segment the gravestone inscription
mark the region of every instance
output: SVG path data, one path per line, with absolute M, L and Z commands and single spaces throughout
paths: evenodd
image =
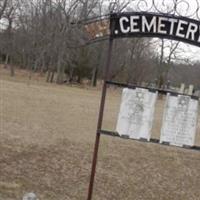
M 153 120 L 155 105 L 157 97 L 157 93 L 148 91 L 150 90 L 138 88 L 134 89 L 129 89 L 125 88 L 123 91 L 119 115 L 118 116 L 118 120 L 116 130 L 119 134 L 120 136 L 124 136 L 128 137 L 132 139 L 145 139 L 149 141 L 151 136 L 151 131 L 153 123 Z
M 161 143 L 166 142 L 170 144 L 171 145 L 179 146 L 181 147 L 185 145 L 186 146 L 194 146 L 195 141 L 195 137 L 197 125 L 198 109 L 198 100 L 192 99 L 188 96 L 181 95 L 177 96 L 172 96 L 168 93 L 167 97 L 164 114 L 163 117 L 163 122 L 161 132 L 161 136 L 160 141 Z

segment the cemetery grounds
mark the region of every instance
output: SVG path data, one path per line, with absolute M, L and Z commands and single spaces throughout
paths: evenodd
M 9 71 L 0 67 L 0 200 L 13 200 L 22 199 L 23 194 L 27 192 L 35 192 L 41 200 L 86 200 L 88 187 L 98 112 L 101 93 L 101 87 L 96 88 L 73 86 L 61 86 L 45 83 L 45 78 L 38 75 L 33 75 L 31 80 L 27 80 L 27 72 L 17 70 L 15 78 L 9 78 Z M 95 200 L 200 200 L 200 152 L 153 144 L 102 136 L 101 141 L 94 189 L 93 198 Z M 121 90 L 110 88 L 108 93 L 105 112 L 104 129 L 115 130 L 116 121 L 119 109 Z M 157 101 L 153 130 L 153 138 L 159 138 L 164 103 L 164 99 Z M 200 146 L 200 128 L 198 123 L 196 144 Z

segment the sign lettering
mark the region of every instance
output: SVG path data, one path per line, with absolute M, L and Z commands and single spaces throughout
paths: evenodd
M 129 13 L 111 14 L 111 19 L 110 23 L 111 29 L 111 36 L 115 38 L 122 37 L 159 37 L 169 39 L 179 40 L 185 42 L 198 46 L 200 46 L 200 22 L 196 20 L 176 16 L 156 14 L 142 12 L 140 13 Z

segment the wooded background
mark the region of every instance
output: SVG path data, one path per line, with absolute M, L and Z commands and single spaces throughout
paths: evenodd
M 10 75 L 15 77 L 15 70 L 20 68 L 28 71 L 29 77 L 36 72 L 46 76 L 46 82 L 55 82 L 59 84 L 68 83 L 81 83 L 86 79 L 92 86 L 96 86 L 98 80 L 102 80 L 102 71 L 107 55 L 107 41 L 102 41 L 88 45 L 84 45 L 86 41 L 85 32 L 78 22 L 82 21 L 114 11 L 120 12 L 125 11 L 131 11 L 130 1 L 122 1 L 116 0 L 111 2 L 106 0 L 7 0 L 0 0 L 0 61 L 6 68 L 10 69 Z M 179 86 L 180 83 L 193 84 L 198 88 L 200 84 L 199 73 L 200 75 L 200 63 L 192 61 L 185 56 L 186 51 L 179 42 L 171 41 L 160 39 L 138 38 L 114 40 L 114 48 L 110 78 L 114 80 L 121 81 L 128 83 L 141 84 L 144 82 L 147 84 L 156 84 L 160 87 L 169 83 L 174 86 Z

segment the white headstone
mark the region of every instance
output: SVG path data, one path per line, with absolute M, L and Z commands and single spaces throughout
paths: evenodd
M 182 82 L 179 92 L 183 94 L 184 94 L 185 86 L 184 82 L 183 84 Z
M 23 196 L 23 200 L 39 200 L 36 195 L 37 194 L 32 193 L 28 193 Z
M 197 125 L 198 109 L 198 100 L 191 99 L 190 97 L 182 95 L 176 96 L 171 96 L 168 93 L 167 97 L 164 114 L 163 117 L 163 122 L 161 132 L 161 136 L 160 141 L 161 143 L 166 142 L 167 142 L 171 145 L 180 146 L 186 145 L 187 146 L 193 146 L 195 142 L 195 137 Z
M 192 95 L 193 94 L 194 86 L 195 85 L 189 85 L 188 95 Z
M 138 89 L 129 89 L 125 88 L 123 91 L 119 115 L 118 116 L 118 120 L 116 130 L 121 136 L 128 136 L 129 138 L 136 139 L 147 139 L 149 142 L 151 135 L 151 131 L 153 123 L 153 119 L 154 115 L 155 105 L 157 97 L 157 93 L 151 92 L 148 91 L 150 90 L 137 88 Z

